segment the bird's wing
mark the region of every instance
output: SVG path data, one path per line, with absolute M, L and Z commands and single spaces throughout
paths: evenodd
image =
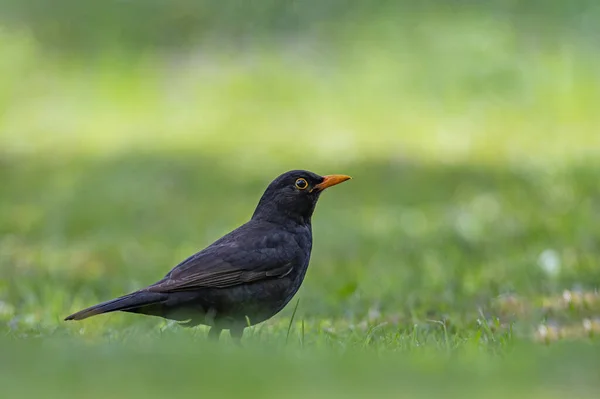
M 224 288 L 251 282 L 267 279 L 284 277 L 291 272 L 294 264 L 294 254 L 284 247 L 244 249 L 234 245 L 213 246 L 189 258 L 176 267 L 162 280 L 147 288 L 148 291 L 157 292 L 167 292 L 186 291 L 201 288 Z

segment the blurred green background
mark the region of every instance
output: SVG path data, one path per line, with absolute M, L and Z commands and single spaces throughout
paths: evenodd
M 600 303 L 600 4 L 596 1 L 427 0 L 422 2 L 337 0 L 253 1 L 0 0 L 0 326 L 0 382 L 7 397 L 107 397 L 215 394 L 254 397 L 379 396 L 446 396 L 591 397 L 598 388 Z M 314 251 L 308 275 L 296 301 L 271 320 L 247 331 L 243 349 L 231 347 L 226 339 L 217 347 L 204 342 L 205 329 L 188 330 L 153 317 L 113 314 L 75 323 L 61 322 L 71 312 L 155 282 L 174 265 L 248 219 L 267 184 L 280 173 L 297 168 L 352 175 L 354 180 L 323 195 L 314 218 Z

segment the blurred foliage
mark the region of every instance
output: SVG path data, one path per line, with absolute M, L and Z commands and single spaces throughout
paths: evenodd
M 297 37 L 319 37 L 329 41 L 332 35 L 339 39 L 347 38 L 350 31 L 376 28 L 380 25 L 402 26 L 409 30 L 417 29 L 422 18 L 441 17 L 445 19 L 462 18 L 466 14 L 480 19 L 494 18 L 529 36 L 531 40 L 538 40 L 549 34 L 554 36 L 571 35 L 586 39 L 590 45 L 597 45 L 600 32 L 599 24 L 600 6 L 593 0 L 560 1 L 536 0 L 521 1 L 503 0 L 476 1 L 472 0 L 430 0 L 417 2 L 380 0 L 366 2 L 358 0 L 331 0 L 326 2 L 317 0 L 267 0 L 255 1 L 235 0 L 224 2 L 217 0 L 153 0 L 147 1 L 125 0 L 80 1 L 74 0 L 57 0 L 50 2 L 42 0 L 1 0 L 0 13 L 4 21 L 20 26 L 27 26 L 39 40 L 54 47 L 88 51 L 95 48 L 116 45 L 133 49 L 182 47 L 210 41 L 243 46 L 256 41 L 277 41 Z

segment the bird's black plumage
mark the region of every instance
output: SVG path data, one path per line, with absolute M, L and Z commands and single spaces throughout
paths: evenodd
M 135 292 L 88 308 L 69 316 L 64 320 L 79 320 L 102 313 L 121 311 L 158 316 L 184 322 L 189 326 L 203 324 L 212 326 L 210 334 L 217 339 L 222 329 L 230 329 L 232 336 L 240 338 L 245 327 L 264 321 L 277 313 L 290 301 L 301 285 L 308 267 L 312 246 L 311 218 L 320 195 L 325 188 L 342 182 L 350 178 L 343 175 L 320 176 L 309 171 L 295 170 L 280 175 L 267 187 L 250 221 L 241 226 L 177 265 L 162 279 L 154 284 Z

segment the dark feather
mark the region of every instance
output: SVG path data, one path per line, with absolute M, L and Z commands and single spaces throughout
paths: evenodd
M 285 241 L 282 236 L 279 246 L 274 248 L 252 248 L 257 242 L 248 242 L 247 248 L 241 248 L 237 245 L 233 246 L 222 245 L 208 248 L 178 265 L 162 280 L 146 289 L 152 292 L 172 292 L 192 290 L 203 288 L 225 288 L 257 281 L 283 277 L 291 272 L 293 268 L 293 257 L 298 248 L 294 240 Z M 290 251 L 280 251 L 287 246 Z
M 98 304 L 75 313 L 65 318 L 65 320 L 82 320 L 95 315 L 117 311 L 128 311 L 142 307 L 158 303 L 166 299 L 166 295 L 162 295 L 157 293 L 139 291 L 121 297 Z

